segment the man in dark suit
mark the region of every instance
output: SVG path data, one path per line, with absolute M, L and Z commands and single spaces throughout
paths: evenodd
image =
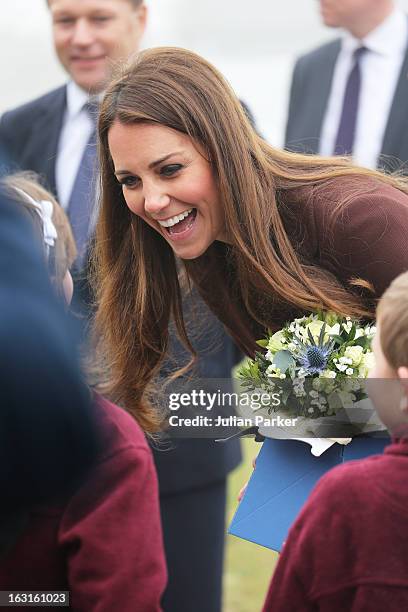
M 396 7 L 393 0 L 320 0 L 322 19 L 327 26 L 344 28 L 343 36 L 308 53 L 297 60 L 293 74 L 284 147 L 290 150 L 324 155 L 351 154 L 355 162 L 366 167 L 382 167 L 387 170 L 394 170 L 408 161 L 408 117 L 406 110 L 408 95 L 408 20 L 406 15 Z
M 4 115 L 0 121 L 0 145 L 8 154 L 16 168 L 34 170 L 46 178 L 46 186 L 52 190 L 67 210 L 75 229 L 75 219 L 70 210 L 78 211 L 78 200 L 74 201 L 72 194 L 76 189 L 79 175 L 81 168 L 87 169 L 85 184 L 90 182 L 89 160 L 84 158 L 86 151 L 92 150 L 93 123 L 86 107 L 90 94 L 95 98 L 102 93 L 111 72 L 112 61 L 124 58 L 138 50 L 146 19 L 146 8 L 142 0 L 48 0 L 53 23 L 54 41 L 58 57 L 70 76 L 68 84 Z M 226 476 L 240 462 L 240 447 L 236 439 L 225 445 L 218 445 L 212 440 L 177 440 L 166 450 L 160 448 L 154 452 L 158 471 L 165 542 L 169 573 L 169 583 L 164 602 L 164 612 L 218 612 L 221 608 L 221 595 L 225 510 Z M 197 340 L 196 347 L 200 356 L 198 375 L 204 378 L 228 378 L 240 355 L 213 315 L 206 313 L 206 328 L 212 330 L 217 337 L 217 348 L 209 353 L 207 341 Z M 87 284 L 82 282 L 84 259 L 78 262 L 75 283 L 76 296 L 86 293 Z M 97 215 L 86 207 L 88 224 L 86 231 L 87 241 L 92 235 Z M 175 342 L 174 362 L 186 364 L 185 354 Z M 76 243 L 84 239 L 80 225 Z
M 46 186 L 57 195 L 60 203 L 67 212 L 72 226 L 79 254 L 73 272 L 75 288 L 73 308 L 80 316 L 85 329 L 90 312 L 91 294 L 86 279 L 87 249 L 95 227 L 96 220 L 94 179 L 96 154 L 95 126 L 97 113 L 96 105 L 110 77 L 115 63 L 125 60 L 138 50 L 146 21 L 146 7 L 141 0 L 47 0 L 52 21 L 54 44 L 58 59 L 71 78 L 67 84 L 25 105 L 4 114 L 0 123 L 0 147 L 6 151 L 14 167 L 36 171 L 46 179 Z

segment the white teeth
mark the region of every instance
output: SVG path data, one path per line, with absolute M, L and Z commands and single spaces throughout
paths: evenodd
M 173 217 L 162 221 L 158 219 L 158 223 L 163 227 L 171 227 L 173 226 L 185 218 L 192 212 L 193 208 L 191 208 L 191 209 Z

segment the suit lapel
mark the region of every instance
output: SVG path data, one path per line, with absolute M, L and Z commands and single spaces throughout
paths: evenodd
M 314 135 L 317 140 L 321 135 L 322 126 L 330 94 L 335 66 L 341 47 L 341 40 L 336 40 L 328 48 L 325 54 L 321 56 L 321 59 L 315 73 L 314 92 L 313 101 L 314 111 L 311 117 L 310 133 Z
M 285 146 L 290 150 L 311 153 L 318 153 L 322 126 L 331 89 L 334 69 L 341 46 L 341 40 L 336 40 L 325 45 L 314 52 L 301 58 L 297 67 L 298 73 L 295 72 L 293 82 L 285 140 Z
M 35 143 L 35 153 L 38 157 L 36 165 L 39 173 L 45 176 L 49 187 L 55 195 L 57 193 L 55 167 L 58 147 L 58 143 L 64 115 L 66 103 L 66 88 L 65 86 L 55 91 L 55 98 L 49 101 L 36 121 L 32 133 L 32 142 Z
M 408 127 L 408 115 L 407 111 L 408 89 L 408 44 L 403 63 L 393 100 L 385 131 L 381 150 L 383 155 L 397 157 L 403 161 L 407 161 L 408 157 L 408 145 L 406 136 Z M 386 160 L 382 163 L 387 165 Z

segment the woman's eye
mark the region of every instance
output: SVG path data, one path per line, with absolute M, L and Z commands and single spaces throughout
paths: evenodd
M 128 188 L 132 188 L 137 187 L 141 180 L 137 177 L 132 176 L 128 176 L 123 178 L 119 181 L 121 185 L 126 187 Z
M 170 164 L 172 165 L 167 165 L 161 168 L 160 173 L 162 176 L 169 177 L 175 174 L 182 168 L 182 164 Z

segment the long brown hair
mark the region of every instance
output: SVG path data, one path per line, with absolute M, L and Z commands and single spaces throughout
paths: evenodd
M 102 104 L 99 122 L 101 172 L 101 212 L 97 229 L 97 288 L 99 307 L 96 321 L 112 371 L 112 391 L 129 409 L 143 401 L 146 387 L 158 370 L 167 349 L 169 321 L 173 318 L 181 339 L 190 349 L 182 314 L 180 285 L 173 250 L 158 233 L 127 208 L 121 188 L 114 175 L 108 143 L 108 131 L 116 120 L 124 124 L 153 123 L 169 127 L 185 134 L 204 148 L 217 182 L 231 244 L 213 243 L 203 255 L 194 260 L 183 261 L 188 277 L 247 354 L 253 353 L 254 341 L 267 329 L 276 327 L 276 312 L 283 305 L 289 307 L 288 312 L 308 312 L 322 309 L 358 317 L 373 317 L 374 308 L 324 270 L 303 261 L 289 238 L 279 211 L 279 200 L 282 194 L 299 187 L 318 186 L 338 177 L 373 177 L 407 191 L 403 182 L 376 172 L 352 167 L 347 159 L 304 156 L 276 150 L 257 135 L 231 88 L 216 69 L 196 54 L 176 47 L 145 50 L 109 87 Z M 358 185 L 347 194 L 341 192 L 332 209 L 340 210 L 355 194 Z M 364 287 L 363 280 L 354 283 Z

